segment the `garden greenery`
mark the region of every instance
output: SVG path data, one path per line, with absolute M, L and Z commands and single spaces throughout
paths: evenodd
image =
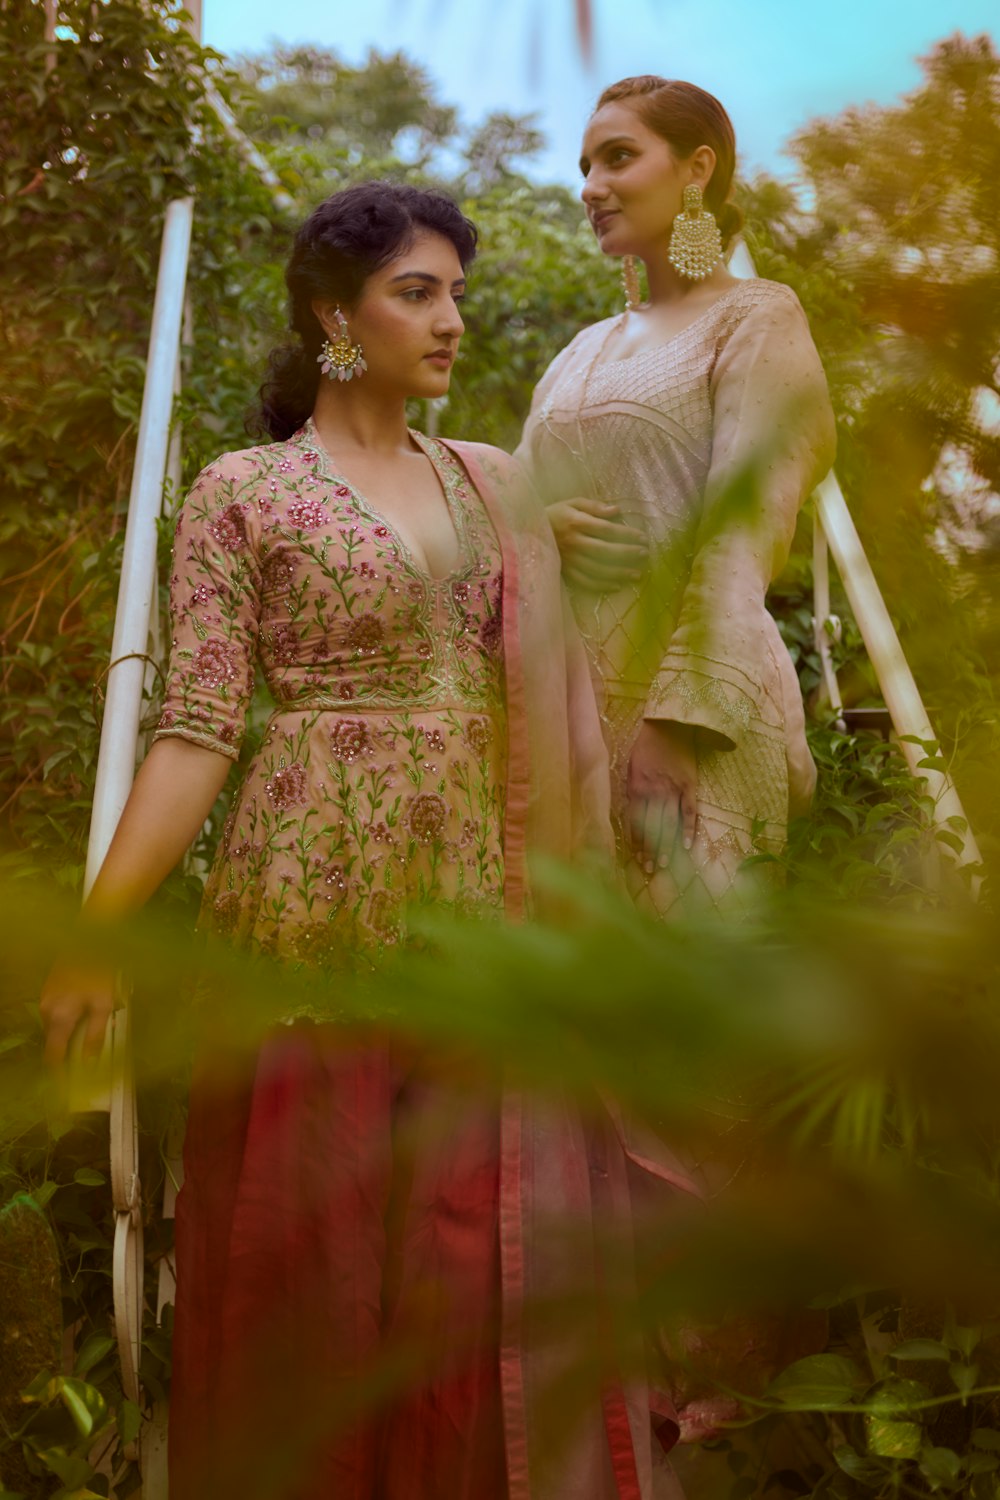
M 243 416 L 284 317 L 281 271 L 292 226 L 222 130 L 205 92 L 210 78 L 269 157 L 303 215 L 324 192 L 384 172 L 453 189 L 483 232 L 466 311 L 468 337 L 439 429 L 513 447 L 538 374 L 580 326 L 615 310 L 620 292 L 566 188 L 533 184 L 516 166 L 534 145 L 530 122 L 495 117 L 469 136 L 406 58 L 376 58 L 357 70 L 314 48 L 225 63 L 194 43 L 170 0 L 62 3 L 52 68 L 38 2 L 0 6 L 0 299 L 3 592 L 0 919 L 6 978 L 0 1008 L 0 1262 L 33 1267 L 0 1294 L 0 1340 L 32 1328 L 31 1356 L 0 1378 L 0 1494 L 127 1497 L 140 1483 L 127 1451 L 144 1418 L 122 1393 L 110 1327 L 111 1239 L 104 1118 L 61 1116 L 40 1073 L 35 997 L 55 932 L 69 930 L 79 892 L 163 208 L 176 195 L 196 198 L 179 422 L 185 482 L 219 451 L 244 445 Z M 790 566 L 771 598 L 810 704 L 821 787 L 812 813 L 793 827 L 782 892 L 736 928 L 653 927 L 579 874 L 549 871 L 578 920 L 564 929 L 442 931 L 398 971 L 344 987 L 345 1022 L 376 1013 L 395 1025 L 404 984 L 407 1031 L 504 1058 L 525 1082 L 587 1099 L 598 1084 L 670 1138 L 704 1130 L 707 1106 L 738 1099 L 726 1120 L 746 1170 L 708 1216 L 660 1224 L 653 1240 L 672 1268 L 645 1267 L 642 1318 L 650 1331 L 692 1316 L 719 1326 L 770 1307 L 790 1290 L 828 1319 L 828 1342 L 742 1394 L 751 1426 L 712 1446 L 714 1494 L 873 1497 L 1000 1494 L 1000 1371 L 993 1266 L 998 1235 L 997 936 L 942 853 L 961 830 L 932 830 L 927 802 L 893 745 L 866 733 L 839 734 L 817 703 L 806 519 Z M 808 126 L 795 145 L 816 206 L 807 214 L 786 186 L 762 180 L 741 189 L 757 266 L 799 291 L 829 371 L 841 429 L 840 474 L 941 736 L 925 753 L 954 770 L 990 871 L 996 855 L 995 529 L 999 442 L 987 419 L 998 392 L 1000 61 L 987 41 L 954 38 L 936 48 L 910 101 Z M 165 1171 L 162 1149 L 191 1050 L 189 1008 L 177 1001 L 206 972 L 241 995 L 235 1032 L 244 1045 L 267 1020 L 268 976 L 237 953 L 210 950 L 191 937 L 204 846 L 114 950 L 137 975 L 150 1297 L 170 1229 L 154 1213 Z M 849 701 L 878 697 L 843 596 L 837 659 Z M 170 1317 L 147 1325 L 141 1375 L 151 1397 L 168 1388 Z M 481 1004 L 468 1006 L 468 966 L 482 977 Z M 73 1328 L 75 1354 L 66 1362 L 58 1327 Z M 695 1390 L 727 1373 L 692 1369 Z

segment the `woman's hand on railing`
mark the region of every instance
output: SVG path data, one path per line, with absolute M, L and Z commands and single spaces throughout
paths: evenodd
M 623 522 L 619 507 L 585 497 L 575 497 L 550 504 L 547 512 L 562 559 L 564 578 L 572 585 L 599 592 L 607 592 L 639 579 L 648 555 L 648 544 L 642 532 Z
M 627 783 L 629 825 L 634 855 L 648 873 L 668 866 L 672 849 L 679 834 L 686 849 L 690 849 L 696 832 L 697 798 L 696 730 L 677 722 L 644 720 L 630 758 Z

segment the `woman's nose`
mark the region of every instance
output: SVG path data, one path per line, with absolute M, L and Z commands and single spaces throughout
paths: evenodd
M 580 196 L 584 204 L 589 207 L 598 203 L 607 195 L 607 190 L 597 174 L 591 171 L 585 180 L 580 192 Z

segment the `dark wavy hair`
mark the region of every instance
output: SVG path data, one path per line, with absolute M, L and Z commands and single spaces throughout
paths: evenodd
M 713 95 L 693 84 L 678 80 L 668 80 L 656 75 L 639 75 L 621 80 L 605 89 L 597 101 L 596 110 L 612 102 L 629 102 L 647 126 L 668 143 L 679 158 L 686 159 L 701 145 L 709 145 L 716 153 L 716 163 L 705 193 L 705 203 L 717 220 L 725 247 L 743 224 L 743 216 L 737 205 L 729 201 L 736 161 L 735 132 L 726 110 Z
M 445 193 L 384 181 L 369 181 L 338 192 L 320 204 L 298 230 L 285 274 L 289 297 L 289 330 L 298 337 L 272 350 L 258 400 L 246 423 L 251 436 L 282 440 L 291 436 L 313 412 L 319 377 L 317 358 L 325 335 L 311 307 L 314 300 L 331 300 L 349 307 L 357 301 L 369 276 L 404 252 L 423 229 L 436 233 L 452 242 L 464 269 L 474 258 L 478 239 L 476 227 Z

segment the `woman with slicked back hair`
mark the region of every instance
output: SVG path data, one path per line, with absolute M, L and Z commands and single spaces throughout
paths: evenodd
M 790 288 L 763 279 L 739 280 L 728 271 L 724 254 L 742 220 L 730 198 L 736 157 L 733 127 L 719 100 L 692 84 L 644 74 L 605 88 L 585 129 L 581 155 L 582 199 L 602 252 L 623 262 L 626 311 L 584 330 L 556 357 L 538 384 L 519 452 L 546 502 L 591 665 L 610 760 L 612 814 L 620 867 L 639 909 L 663 919 L 710 910 L 738 916 L 769 863 L 757 861 L 752 874 L 740 870 L 749 855 L 781 853 L 789 815 L 807 805 L 815 781 L 796 673 L 764 600 L 769 585 L 788 558 L 797 512 L 833 460 L 834 424 L 822 369 L 800 304 Z M 732 1405 L 679 1383 L 673 1390 L 682 1441 L 707 1436 Z M 702 1165 L 686 1188 L 705 1191 L 705 1160 L 717 1160 L 707 1177 L 726 1181 L 734 1166 L 711 1135 L 690 1152 Z M 649 296 L 640 300 L 637 262 L 644 264 Z M 762 1376 L 768 1356 L 758 1329 L 747 1344 L 760 1341 Z M 658 1425 L 668 1444 L 678 1428 Z M 746 1364 L 730 1384 L 748 1380 Z
M 546 500 L 592 665 L 612 767 L 612 801 L 620 858 L 632 893 L 642 908 L 666 917 L 674 908 L 735 907 L 740 899 L 740 865 L 749 854 L 782 850 L 789 812 L 808 802 L 814 781 L 796 675 L 765 602 L 766 589 L 787 558 L 797 511 L 833 459 L 834 429 L 824 376 L 798 298 L 782 284 L 730 275 L 723 255 L 742 219 L 729 198 L 736 163 L 732 123 L 719 101 L 693 84 L 648 75 L 625 79 L 604 90 L 583 135 L 583 202 L 603 253 L 624 260 L 626 312 L 582 331 L 553 362 L 538 385 L 518 456 L 528 464 Z M 636 261 L 645 264 L 649 298 L 640 302 Z

